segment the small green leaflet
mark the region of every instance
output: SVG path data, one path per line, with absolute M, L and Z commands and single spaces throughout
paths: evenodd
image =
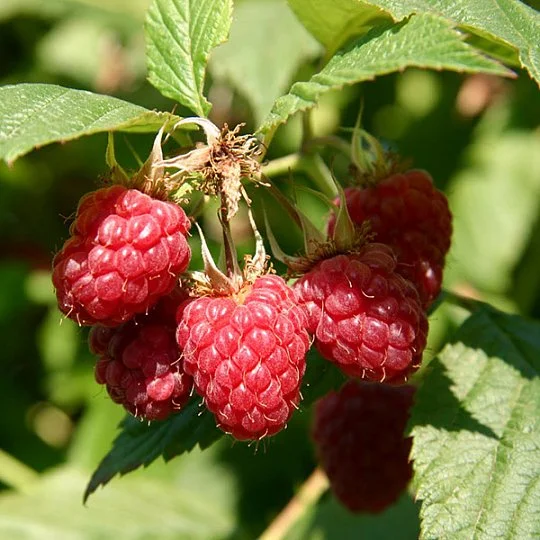
M 412 458 L 414 465 L 417 496 L 421 501 L 421 538 L 531 538 L 540 536 L 540 516 L 538 509 L 540 492 L 540 323 L 499 312 L 488 306 L 482 305 L 460 328 L 454 339 L 428 367 L 428 372 L 418 393 L 411 420 L 413 440 Z
M 148 11 L 145 25 L 147 48 L 147 62 L 150 82 L 164 95 L 176 100 L 190 109 L 199 116 L 207 116 L 211 106 L 204 96 L 204 80 L 209 54 L 213 48 L 226 40 L 232 20 L 232 0 L 153 0 Z
M 318 41 L 324 45 L 329 53 L 334 52 L 350 38 L 364 34 L 376 25 L 392 21 L 392 17 L 386 11 L 358 0 L 309 0 L 287 0 L 291 8 L 305 27 Z
M 431 13 L 441 16 L 458 25 L 465 31 L 474 33 L 480 36 L 511 47 L 517 51 L 521 65 L 528 70 L 530 75 L 540 86 L 540 13 L 522 2 L 514 0 L 366 0 L 366 3 L 379 7 L 389 12 L 396 20 L 400 20 L 414 13 Z
M 413 14 L 430 14 L 441 17 L 467 34 L 471 34 L 480 39 L 471 39 L 477 47 L 496 57 L 501 58 L 513 65 L 520 65 L 528 70 L 531 76 L 540 84 L 540 14 L 532 8 L 517 0 L 337 0 L 329 3 L 325 0 L 287 0 L 291 7 L 305 27 L 332 53 L 341 44 L 351 37 L 361 35 L 383 21 L 385 17 L 399 22 Z
M 322 94 L 330 90 L 336 90 L 346 85 L 373 79 L 378 76 L 402 70 L 411 66 L 441 70 L 445 69 L 462 72 L 482 72 L 506 76 L 513 74 L 499 63 L 482 55 L 463 41 L 463 36 L 445 20 L 428 14 L 414 16 L 396 25 L 387 24 L 375 28 L 334 55 L 325 67 L 307 82 L 298 82 L 293 85 L 288 94 L 278 99 L 259 130 L 269 138 L 277 127 L 295 113 L 315 106 Z
M 171 125 L 177 122 L 180 118 L 169 113 L 152 111 L 110 96 L 96 94 L 86 91 L 70 89 L 54 85 L 42 84 L 19 84 L 0 87 L 0 158 L 11 164 L 19 157 L 39 147 L 55 142 L 65 142 L 79 137 L 107 131 L 153 132 L 159 130 L 164 124 Z

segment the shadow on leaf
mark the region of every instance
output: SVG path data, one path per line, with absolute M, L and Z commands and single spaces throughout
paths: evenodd
M 458 398 L 454 394 L 451 389 L 453 382 L 448 376 L 444 366 L 439 358 L 435 358 L 430 364 L 422 387 L 418 390 L 416 395 L 413 419 L 409 422 L 409 427 L 423 425 L 427 425 L 448 431 L 468 431 L 478 433 L 494 439 L 499 439 L 491 428 L 481 423 L 469 413 Z

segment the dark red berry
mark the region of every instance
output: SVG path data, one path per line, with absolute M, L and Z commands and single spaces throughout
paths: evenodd
M 396 272 L 396 257 L 388 246 L 375 243 L 367 244 L 357 253 L 339 255 L 320 261 L 294 284 L 300 306 L 304 306 L 308 319 L 308 331 L 314 335 L 316 347 L 325 358 L 335 363 L 348 375 L 376 381 L 402 382 L 413 371 L 419 367 L 425 346 L 428 322 L 420 303 L 417 291 L 411 283 Z
M 138 315 L 132 320 L 116 328 L 97 326 L 92 328 L 89 337 L 90 350 L 100 356 L 95 368 L 95 377 L 97 382 L 106 386 L 107 390 L 114 402 L 122 404 L 132 415 L 148 420 L 162 420 L 182 407 L 189 398 L 192 387 L 192 378 L 184 372 L 180 351 L 175 339 L 176 323 L 176 310 L 179 303 L 174 297 L 168 296 L 161 300 L 148 315 Z
M 371 229 L 375 236 L 375 241 L 390 245 L 398 256 L 398 271 L 417 287 L 423 306 L 428 307 L 440 292 L 445 258 L 450 246 L 452 230 L 452 217 L 446 196 L 436 189 L 429 174 L 420 170 L 412 170 L 405 173 L 395 174 L 370 187 L 364 188 L 353 187 L 345 189 L 345 194 L 348 211 L 353 222 L 359 226 L 368 219 L 371 223 Z M 331 216 L 328 227 L 330 233 L 334 230 L 335 217 Z
M 190 249 L 185 237 L 190 227 L 190 222 L 182 209 L 174 204 L 154 199 L 140 191 L 117 185 L 87 194 L 81 199 L 75 220 L 70 229 L 71 235 L 53 261 L 53 280 L 60 310 L 81 325 L 98 324 L 116 326 L 132 318 L 135 314 L 147 312 L 161 297 L 169 293 L 177 282 L 177 276 L 187 268 L 190 258 Z
M 185 371 L 193 376 L 196 390 L 203 397 L 207 407 L 215 416 L 218 427 L 239 440 L 254 440 L 273 435 L 284 428 L 300 399 L 300 385 L 305 369 L 305 356 L 309 346 L 309 337 L 305 327 L 305 314 L 297 305 L 294 293 L 281 277 L 274 275 L 265 275 L 257 279 L 237 295 L 215 297 L 207 296 L 194 299 L 179 310 L 178 342 L 183 352 Z
M 339 501 L 351 511 L 373 513 L 381 512 L 398 499 L 407 486 L 413 472 L 409 457 L 412 439 L 403 437 L 415 389 L 410 386 L 395 387 L 373 383 L 366 383 L 349 380 L 338 393 L 332 392 L 316 403 L 312 433 L 319 461 L 329 479 L 332 490 Z

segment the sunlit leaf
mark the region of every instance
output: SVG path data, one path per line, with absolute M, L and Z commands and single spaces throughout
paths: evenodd
M 210 51 L 227 38 L 232 17 L 232 0 L 154 0 L 150 6 L 146 20 L 147 58 L 150 82 L 166 96 L 176 100 L 190 109 L 200 116 L 207 116 L 211 106 L 204 96 L 204 82 L 206 68 Z
M 176 122 L 179 118 L 169 113 L 151 111 L 142 107 L 108 96 L 46 84 L 20 84 L 0 87 L 0 158 L 10 163 L 34 149 L 55 142 L 65 142 L 79 137 L 107 131 L 155 132 L 165 124 Z
M 417 495 L 421 502 L 422 538 L 532 538 L 540 534 L 540 521 L 538 517 L 540 444 L 540 324 L 496 311 L 486 306 L 481 308 L 466 321 L 453 340 L 429 366 L 429 371 L 418 394 L 411 421 L 414 440 L 412 449 Z
M 264 133 L 270 133 L 290 116 L 295 113 L 315 106 L 321 95 L 330 90 L 339 89 L 345 85 L 373 79 L 378 76 L 401 70 L 411 66 L 435 69 L 445 69 L 463 72 L 483 72 L 502 75 L 510 74 L 502 65 L 479 54 L 476 50 L 464 43 L 461 35 L 442 19 L 431 15 L 417 15 L 397 25 L 385 25 L 376 28 L 335 55 L 324 68 L 307 82 L 299 82 L 294 84 L 288 94 L 278 99 L 259 130 Z

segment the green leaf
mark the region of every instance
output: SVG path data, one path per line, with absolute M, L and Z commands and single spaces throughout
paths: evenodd
M 147 45 L 147 59 L 149 74 L 149 81 L 164 95 L 176 100 L 190 109 L 200 116 L 206 116 L 212 107 L 203 94 L 205 72 L 210 50 L 226 40 L 231 22 L 232 14 L 232 0 L 153 0 L 148 11 L 145 25 Z
M 454 339 L 430 365 L 425 379 L 419 391 L 411 420 L 413 441 L 412 458 L 414 462 L 417 496 L 421 501 L 422 538 L 532 538 L 540 535 L 538 505 L 540 490 L 538 468 L 540 454 L 540 323 L 499 312 L 484 304 L 460 328 Z
M 242 3 L 236 8 L 229 41 L 216 49 L 212 55 L 209 67 L 214 77 L 228 80 L 251 104 L 256 122 L 259 123 L 270 110 L 274 100 L 286 91 L 298 67 L 302 61 L 316 56 L 320 51 L 320 47 L 317 43 L 299 23 L 283 0 L 261 0 L 263 1 Z
M 128 540 L 157 539 L 161 540 L 225 538 L 232 534 L 235 528 L 235 481 L 224 467 L 212 456 L 202 455 L 188 455 L 188 459 L 157 467 L 140 475 L 135 474 L 99 493 L 84 507 L 80 500 L 88 472 L 69 465 L 46 473 L 22 493 L 4 492 L 0 497 L 0 537 L 4 539 L 33 540 L 57 540 L 62 539 L 99 540 L 105 539 Z
M 92 476 L 84 495 L 84 501 L 101 485 L 105 485 L 117 474 L 125 474 L 142 466 L 147 466 L 162 454 L 166 460 L 193 449 L 197 444 L 202 448 L 208 447 L 223 434 L 216 429 L 212 415 L 205 409 L 201 408 L 200 400 L 193 400 L 180 412 L 161 422 L 146 423 L 138 420 L 131 416 L 127 416 L 121 424 L 122 431 L 114 442 L 112 450 L 106 455 Z
M 148 132 L 157 131 L 162 125 L 175 123 L 179 118 L 169 113 L 151 111 L 142 107 L 108 96 L 46 84 L 20 84 L 0 87 L 0 158 L 10 163 L 34 149 L 55 142 L 63 142 L 84 136 L 107 131 L 119 131 Z
M 401 70 L 411 66 L 435 69 L 445 69 L 463 72 L 483 72 L 507 76 L 512 73 L 498 63 L 479 54 L 462 40 L 462 36 L 443 19 L 430 15 L 417 15 L 397 25 L 386 25 L 375 28 L 366 35 L 350 44 L 347 48 L 337 53 L 324 68 L 307 82 L 298 82 L 294 84 L 288 94 L 278 99 L 260 129 L 261 133 L 270 133 L 290 116 L 295 113 L 315 106 L 321 95 L 330 90 L 337 90 L 348 84 L 352 84 L 372 79 L 378 76 Z
M 540 35 L 540 13 L 520 1 L 512 0 L 457 0 L 453 1 L 441 0 L 367 0 L 368 3 L 388 11 L 396 20 L 400 20 L 414 13 L 432 13 L 443 17 L 459 25 L 463 30 L 513 48 L 518 51 L 520 63 L 540 85 L 540 48 L 538 36 Z
M 336 50 L 349 39 L 354 36 L 360 36 L 379 24 L 391 21 L 391 16 L 382 9 L 359 0 L 334 0 L 330 2 L 326 0 L 287 0 L 291 8 L 308 31 L 331 52 Z

